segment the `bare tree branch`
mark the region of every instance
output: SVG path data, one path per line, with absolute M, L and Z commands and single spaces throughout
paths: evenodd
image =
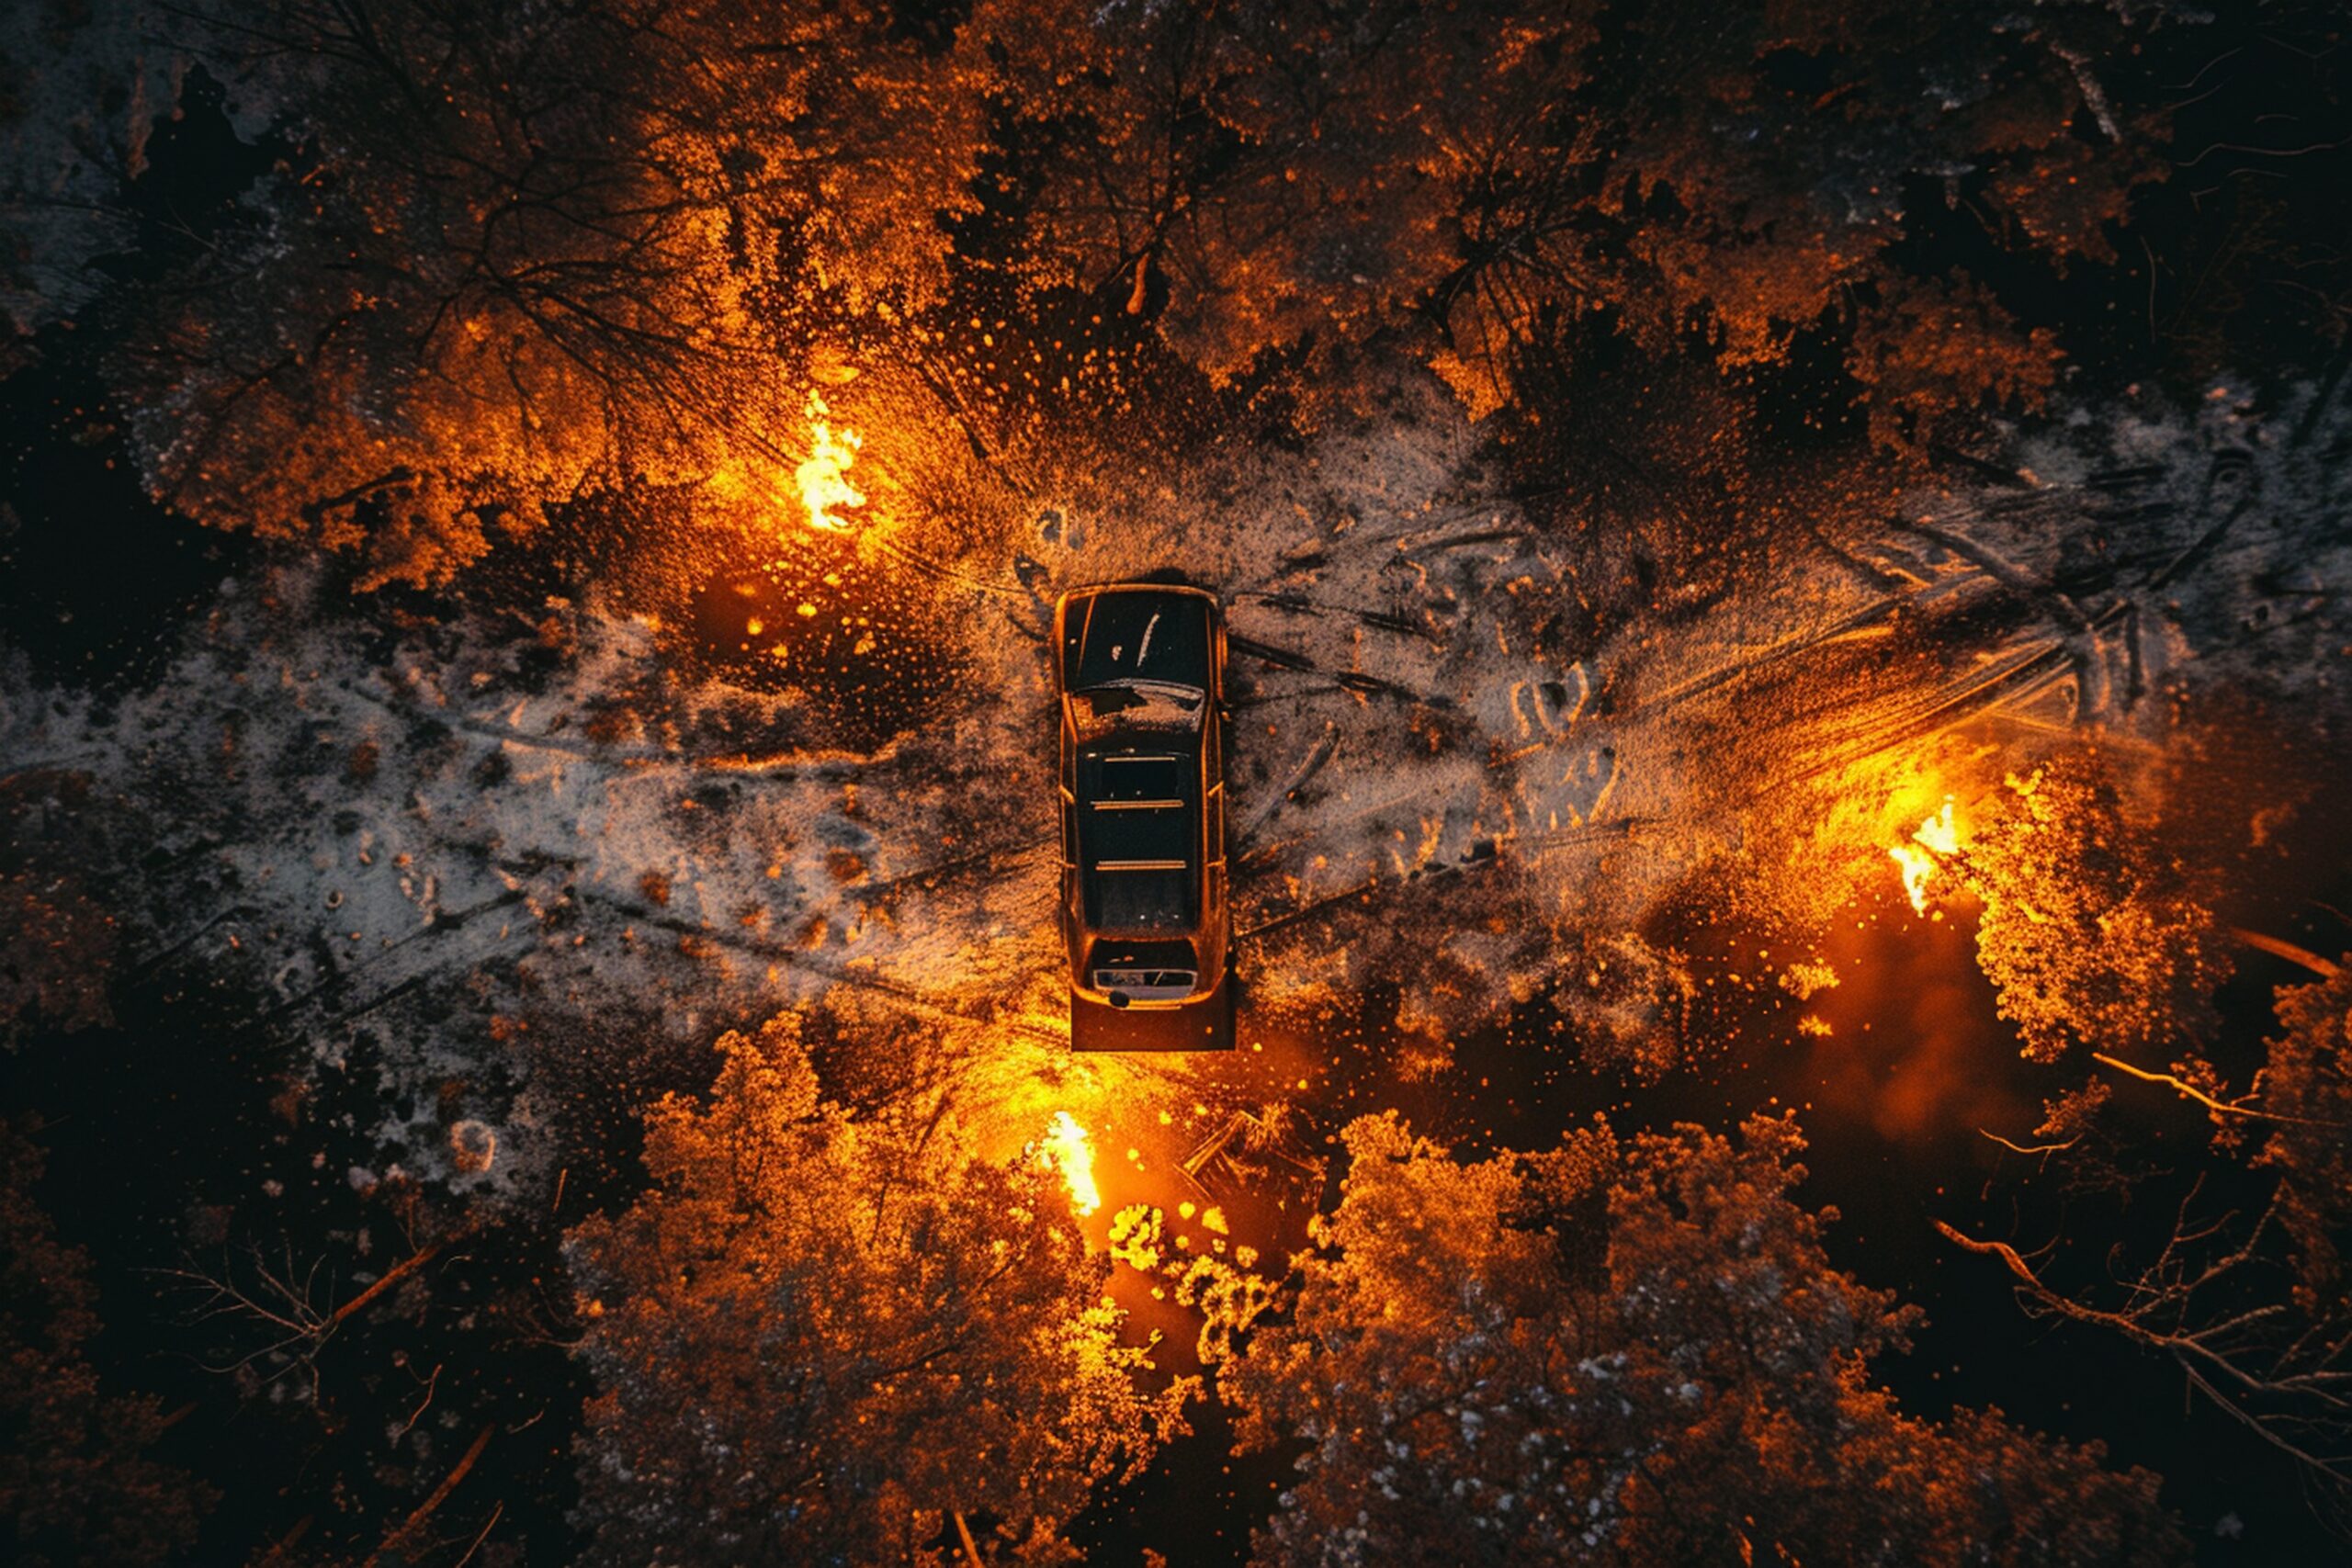
M 2143 1081 L 2162 1085 L 2217 1113 L 2254 1118 L 2284 1123 L 2332 1127 L 2344 1127 L 2342 1122 L 2271 1112 L 2233 1101 L 2223 1101 L 2171 1073 L 2151 1072 L 2104 1053 L 2093 1052 L 2093 1059 Z
M 2352 1325 L 2326 1324 L 2281 1339 L 2288 1309 L 2279 1303 L 2210 1308 L 2203 1303 L 2258 1260 L 2277 1207 L 2276 1198 L 2242 1243 L 2202 1262 L 2194 1255 L 2226 1232 L 2231 1214 L 2198 1225 L 2187 1216 L 2202 1183 L 2185 1198 L 2172 1235 L 2154 1263 L 2135 1276 L 2119 1280 L 2125 1297 L 2120 1308 L 2103 1308 L 2048 1283 L 2041 1269 L 2008 1243 L 1971 1237 L 1940 1219 L 1933 1222 L 1939 1235 L 1972 1253 L 1997 1259 L 2013 1277 L 2018 1297 L 2030 1315 L 2056 1317 L 2105 1330 L 2174 1360 L 2190 1384 L 2227 1415 L 2290 1459 L 2312 1480 L 2340 1495 L 2352 1489 L 2352 1373 L 2339 1368 Z

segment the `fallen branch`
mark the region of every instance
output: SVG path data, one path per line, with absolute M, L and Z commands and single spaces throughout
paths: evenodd
M 286 1568 L 295 1562 L 294 1550 L 307 1534 L 315 1521 L 315 1515 L 305 1515 L 257 1557 L 252 1560 L 252 1568 Z
M 255 1248 L 252 1255 L 254 1283 L 242 1282 L 233 1263 L 226 1259 L 218 1274 L 192 1267 L 159 1272 L 200 1294 L 193 1314 L 199 1321 L 226 1315 L 265 1325 L 276 1337 L 223 1365 L 206 1364 L 209 1371 L 232 1374 L 259 1363 L 274 1364 L 271 1380 L 297 1369 L 307 1374 L 315 1393 L 319 1379 L 318 1359 L 343 1325 L 441 1255 L 449 1243 L 471 1234 L 472 1225 L 466 1224 L 405 1257 L 341 1305 L 328 1310 L 315 1303 L 323 1292 L 318 1279 L 327 1261 L 322 1257 L 304 1271 L 295 1267 L 289 1244 L 283 1268 L 273 1269 Z
M 483 1427 L 458 1462 L 425 1499 L 363 1562 L 362 1568 L 374 1568 L 385 1555 L 408 1541 L 470 1472 L 487 1445 L 495 1428 L 492 1423 Z
M 325 1322 L 320 1338 L 362 1310 L 389 1289 L 432 1260 L 446 1246 L 445 1238 L 432 1243 L 398 1262 L 369 1286 L 334 1312 Z

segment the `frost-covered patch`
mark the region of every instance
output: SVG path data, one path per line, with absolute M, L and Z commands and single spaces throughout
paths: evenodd
M 2317 385 L 2267 389 L 2224 377 L 2190 410 L 2146 400 L 2087 411 L 2015 443 L 2020 484 L 2010 492 L 1928 499 L 1918 509 L 1921 525 L 1946 528 L 1968 541 L 2022 593 L 2043 598 L 2066 637 L 2075 705 L 2079 716 L 2154 737 L 2168 717 L 2158 697 L 2173 688 L 2206 692 L 2224 685 L 2249 699 L 2319 705 L 2321 717 L 2343 704 L 2341 585 L 2352 566 L 2352 540 L 2340 525 L 2352 423 L 2340 384 L 2324 404 Z M 2052 513 L 2091 526 L 2049 527 Z
M 549 1018 L 658 1013 L 682 1040 L 705 1041 L 724 1022 L 807 999 L 841 983 L 881 987 L 921 1017 L 985 1016 L 1047 962 L 1037 879 L 1017 869 L 1042 836 L 1012 807 L 1023 783 L 989 768 L 1002 744 L 950 712 L 938 730 L 863 757 L 802 748 L 743 749 L 741 719 L 782 702 L 706 689 L 674 694 L 649 725 L 597 724 L 594 705 L 622 692 L 660 702 L 659 658 L 644 624 L 569 612 L 576 639 L 557 674 L 537 668 L 538 644 L 417 637 L 376 647 L 300 572 L 229 587 L 219 609 L 155 689 L 109 705 L 13 682 L 6 714 L 8 753 L 20 770 L 66 769 L 96 779 L 93 794 L 153 834 L 102 869 L 146 950 L 239 975 L 261 998 L 256 1021 L 304 1039 L 321 1064 L 344 1061 L 364 1036 L 382 1066 L 380 1136 L 412 1173 L 503 1190 L 541 1171 L 543 1117 L 516 1043 Z M 926 870 L 956 862 L 1011 870 L 927 891 Z M 706 735 L 714 705 L 738 721 L 723 743 Z

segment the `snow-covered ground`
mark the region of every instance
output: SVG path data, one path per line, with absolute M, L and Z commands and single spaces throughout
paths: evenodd
M 916 502 L 938 448 L 870 429 L 864 462 L 890 480 L 852 545 L 865 567 L 922 583 L 922 648 L 952 671 L 875 748 L 826 746 L 792 692 L 673 658 L 677 634 L 637 591 L 548 604 L 536 630 L 489 615 L 424 627 L 352 607 L 318 569 L 281 563 L 227 584 L 160 682 L 103 703 L 8 666 L 0 715 L 10 773 L 86 776 L 115 863 L 85 868 L 140 955 L 236 974 L 265 999 L 256 1021 L 334 1062 L 365 1036 L 381 1068 L 384 1157 L 468 1189 L 537 1187 L 565 1110 L 517 1034 L 625 1018 L 688 1043 L 780 1007 L 854 997 L 854 1016 L 958 1045 L 929 1067 L 982 1085 L 1123 1072 L 1187 1096 L 1252 1096 L 1249 1065 L 1071 1065 L 1065 1056 L 1052 914 L 1056 873 L 1045 622 L 1061 588 L 1173 568 L 1225 595 L 1236 654 L 1231 777 L 1238 972 L 1260 1015 L 1300 1017 L 1393 984 L 1403 1024 L 1434 1049 L 1510 1004 L 1547 997 L 1596 1056 L 1662 1068 L 1688 986 L 1661 915 L 1675 901 L 1714 900 L 1787 932 L 1778 963 L 1806 964 L 1823 924 L 1946 793 L 1967 799 L 2069 735 L 2151 743 L 2208 695 L 2299 705 L 2323 728 L 2341 714 L 2348 550 L 2340 477 L 2352 416 L 2296 389 L 2262 406 L 2225 386 L 2195 409 L 2099 408 L 2015 441 L 1992 466 L 1776 541 L 1707 598 L 1569 633 L 1591 563 L 1515 502 L 1481 432 L 1428 378 L 1400 370 L 1362 413 L 1288 445 L 1212 438 L 1115 466 L 1077 452 L 1004 479 L 957 458 L 953 527 Z M 580 1048 L 624 1051 L 595 1076 L 626 1086 L 628 1030 L 582 1031 Z M 778 554 L 815 547 L 787 520 L 773 527 Z

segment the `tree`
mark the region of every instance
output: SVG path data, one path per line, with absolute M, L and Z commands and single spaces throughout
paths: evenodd
M 202 521 L 366 550 L 363 583 L 442 581 L 488 549 L 492 528 L 528 533 L 547 505 L 638 479 L 682 484 L 718 477 L 755 495 L 786 491 L 809 440 L 797 357 L 814 349 L 815 321 L 909 310 L 937 291 L 941 210 L 964 205 L 978 151 L 978 99 L 947 62 L 887 5 L 769 6 L 634 0 L 583 6 L 444 5 L 435 0 L 279 0 L 212 8 L 187 29 L 186 45 L 253 115 L 261 105 L 291 149 L 206 246 L 187 248 L 147 288 L 118 365 L 146 479 L 156 494 Z
M 69 877 L 13 870 L 0 873 L 0 1043 L 14 1047 L 36 1026 L 69 1032 L 114 1021 L 106 988 L 119 940 L 113 919 L 80 892 Z
M 2058 345 L 1970 276 L 1920 274 L 1899 248 L 1921 190 L 1981 216 L 1990 242 L 2037 267 L 2107 259 L 2129 191 L 2161 173 L 2162 115 L 2119 110 L 2095 71 L 2148 25 L 2086 0 L 2036 8 L 2031 27 L 2007 28 L 1973 6 L 1782 6 L 1730 19 L 1690 0 L 1618 9 L 1587 0 L 1328 8 L 987 0 L 959 17 L 884 0 L 763 8 L 719 0 L 611 0 L 554 7 L 511 0 L 286 0 L 186 8 L 118 0 L 33 40 L 17 87 L 38 104 L 92 97 L 126 106 L 74 137 L 18 129 L 0 162 L 23 253 L 0 278 L 0 302 L 27 328 L 91 292 L 89 260 L 135 232 L 138 254 L 118 259 L 111 375 L 150 490 L 199 520 L 362 552 L 361 584 L 443 581 L 563 502 L 634 484 L 710 485 L 743 508 L 774 502 L 809 451 L 808 384 L 846 342 L 888 344 L 967 283 L 1077 284 L 1146 316 L 1214 379 L 1283 354 L 1402 333 L 1479 414 L 1512 400 L 1530 365 L 1620 332 L 1653 356 L 1696 343 L 1726 369 L 1780 363 L 1801 329 L 1829 331 L 1867 394 L 1879 437 L 1911 447 L 1987 404 L 2034 405 L 2053 383 Z M 199 73 L 260 175 L 197 219 L 138 188 L 148 127 L 162 109 L 191 107 Z M 982 209 L 1000 215 L 956 255 L 944 220 Z
M 1797 330 L 1837 317 L 1885 441 L 1922 443 L 1939 416 L 1998 402 L 2035 405 L 2052 382 L 2056 348 L 1966 278 L 1916 276 L 1898 257 L 1911 201 L 1970 202 L 1994 244 L 2062 270 L 2071 258 L 2113 259 L 2107 232 L 2134 186 L 2162 177 L 2163 115 L 2120 113 L 2094 71 L 2152 23 L 2087 3 L 2041 8 L 2030 27 L 1999 26 L 1978 7 L 1792 4 L 1736 14 L 1682 0 L 1616 9 L 1576 0 L 1531 6 L 1392 0 L 1348 10 L 999 1 L 976 11 L 967 34 L 1005 73 L 1000 97 L 1033 157 L 1006 202 L 1025 213 L 1025 260 L 1042 276 L 1104 290 L 1159 317 L 1175 343 L 1215 376 L 1232 375 L 1264 350 L 1421 323 L 1430 363 L 1481 416 L 1512 400 L 1526 359 L 1552 354 L 1578 324 L 1606 320 L 1656 355 L 1695 333 L 1731 367 L 1781 361 Z
M 999 1561 L 1052 1561 L 1069 1554 L 1058 1529 L 1098 1482 L 1133 1472 L 1176 1426 L 1186 1384 L 1148 1401 L 1132 1382 L 1144 1352 L 1114 1343 L 1118 1314 L 1101 1303 L 1108 1261 L 1090 1258 L 1052 1179 L 1035 1158 L 992 1166 L 969 1156 L 950 1120 L 911 1125 L 856 1119 L 823 1100 L 793 1016 L 720 1041 L 723 1066 L 706 1104 L 668 1097 L 648 1115 L 646 1157 L 652 1190 L 626 1213 L 579 1226 L 569 1242 L 587 1329 L 578 1351 L 596 1382 L 582 1445 L 582 1510 L 599 1560 L 619 1562 L 926 1561 L 949 1513 L 1001 1520 L 989 1551 Z
M 85 774 L 30 768 L 0 780 L 0 1046 L 14 1049 L 37 1029 L 70 1032 L 114 1022 L 108 990 L 122 938 L 116 919 L 89 895 L 85 872 L 103 853 L 108 822 Z
M 44 1165 L 40 1151 L 17 1127 L 0 1122 L 0 1540 L 10 1561 L 33 1568 L 49 1564 L 160 1562 L 189 1548 L 212 1495 L 209 1488 L 146 1454 L 168 1424 L 153 1397 L 105 1392 L 84 1349 L 100 1328 L 86 1253 L 60 1242 L 33 1194 Z
M 2118 117 L 2087 62 L 2128 47 L 2135 28 L 2101 5 L 2045 7 L 2029 28 L 2008 29 L 1968 6 L 1786 5 L 1740 14 L 1672 2 L 1634 8 L 1592 59 L 1577 91 L 1528 108 L 1529 126 L 1464 186 L 1462 265 L 1433 299 L 1449 345 L 1437 366 L 1479 406 L 1508 397 L 1521 355 L 1542 348 L 1560 326 L 1598 312 L 1621 321 L 1652 354 L 1695 328 L 1731 367 L 1781 362 L 1796 330 L 1831 320 L 1849 344 L 1849 367 L 1872 403 L 1872 431 L 1890 444 L 1924 443 L 1932 426 L 1919 415 L 2007 402 L 2034 407 L 2050 382 L 2054 343 L 2023 329 L 1968 279 L 1919 279 L 1900 254 L 1917 200 L 1953 203 L 1984 185 L 1995 210 L 2030 209 L 2030 222 L 1988 222 L 1995 245 L 2056 257 L 2110 254 L 2100 224 L 2120 216 L 2124 193 L 2162 174 L 2163 116 Z M 2076 142 L 2086 150 L 2057 175 L 2042 167 Z M 1959 344 L 1945 336 L 1955 321 L 1970 330 Z
M 2266 1064 L 2253 1089 L 2270 1128 L 2254 1163 L 2277 1174 L 2281 1190 L 2279 1219 L 2298 1247 L 2297 1306 L 2312 1321 L 2338 1323 L 2352 1337 L 2352 1280 L 2343 1257 L 2352 1227 L 2352 966 L 2339 965 L 2314 983 L 2280 990 L 2276 1003 L 2282 1032 L 2268 1043 Z
M 2155 1251 L 2110 1248 L 2091 1278 L 2070 1277 L 2052 1256 L 1938 1225 L 1949 1241 L 2003 1264 L 2028 1314 L 2098 1330 L 2171 1361 L 2189 1387 L 2244 1427 L 2300 1472 L 2317 1513 L 2338 1535 L 2352 1539 L 2352 1322 L 2343 1257 L 2352 1226 L 2352 971 L 2303 953 L 2321 979 L 2278 992 L 2280 1033 L 2267 1043 L 2267 1060 L 2248 1094 L 2228 1097 L 2217 1069 L 2199 1057 L 2159 1074 L 2106 1059 L 2132 1077 L 2157 1083 L 2206 1110 L 2214 1125 L 2213 1151 L 2222 1158 L 2188 1177 L 2169 1233 Z M 2079 1145 L 2100 1124 L 2106 1097 L 2079 1094 L 2043 1128 L 2072 1134 L 2049 1153 L 2098 1172 L 2106 1155 Z M 2245 1191 L 2245 1173 L 2231 1167 L 2249 1153 L 2258 1207 L 2227 1208 L 2207 1190 Z
M 2212 914 L 2189 892 L 2186 869 L 2152 829 L 2130 816 L 2101 757 L 2087 750 L 2057 757 L 2025 778 L 2010 777 L 2004 808 L 1984 822 L 1951 860 L 1962 880 L 1983 903 L 1977 936 L 1979 965 L 1998 989 L 2000 1016 L 2017 1024 L 2026 1057 L 2053 1062 L 2075 1042 L 2113 1054 L 2147 1049 L 2200 1024 L 2211 1013 L 2211 995 L 2230 972 L 2227 957 L 2217 946 Z
M 1020 201 L 1026 221 L 1020 261 L 1034 277 L 1106 291 L 1136 314 L 1150 310 L 1182 352 L 1220 380 L 1246 367 L 1262 351 L 1331 333 L 1359 339 L 1409 315 L 1455 264 L 1459 167 L 1510 136 L 1530 105 L 1577 85 L 1593 32 L 1589 1 L 1441 7 L 1397 0 L 1360 7 L 1086 5 L 1075 0 L 995 0 L 976 9 L 967 42 L 996 62 L 1012 138 L 1033 163 Z
M 1343 1134 L 1351 1166 L 1337 1211 L 1315 1227 L 1316 1250 L 1296 1258 L 1284 1315 L 1262 1321 L 1218 1377 L 1246 1442 L 1304 1439 L 1303 1473 L 1255 1544 L 1266 1563 L 1787 1561 L 1906 1563 L 2151 1563 L 2187 1561 L 2187 1541 L 2155 1500 L 2156 1477 L 2104 1468 L 2101 1450 L 2033 1438 L 1984 1411 L 1934 1424 L 1905 1416 L 1867 1380 L 1871 1358 L 1904 1347 L 1918 1314 L 1828 1266 L 1820 1237 L 1835 1213 L 1810 1213 L 1791 1201 L 1803 1142 L 1790 1119 L 1750 1118 L 1736 1142 L 1691 1126 L 1623 1140 L 1600 1122 L 1542 1154 L 1463 1161 L 1412 1134 L 1392 1115 L 1357 1120 Z

